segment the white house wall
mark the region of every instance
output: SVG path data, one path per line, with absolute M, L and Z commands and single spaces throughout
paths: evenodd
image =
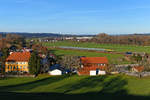
M 62 71 L 57 69 L 56 69 L 52 71 L 49 71 L 49 74 L 52 75 L 62 75 Z

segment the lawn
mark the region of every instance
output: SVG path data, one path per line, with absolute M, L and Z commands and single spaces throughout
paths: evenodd
M 118 52 L 128 52 L 126 51 L 130 52 L 128 51 L 135 52 L 145 52 L 150 53 L 150 46 L 140 46 L 128 45 L 124 45 L 110 44 L 104 44 L 90 43 L 82 43 L 74 42 L 60 41 L 62 42 L 57 42 L 53 43 L 47 42 L 43 43 L 44 46 L 51 46 L 49 47 L 57 46 L 55 47 L 60 46 L 66 46 L 79 47 L 94 48 L 101 48 L 108 49 L 112 49 Z
M 140 79 L 133 77 L 125 76 L 121 75 L 103 76 L 92 76 L 94 77 L 86 76 L 79 76 L 75 75 L 69 76 L 55 76 L 41 75 L 36 78 L 12 78 L 0 79 L 0 100 L 20 100 L 18 99 L 24 100 L 28 99 L 35 100 L 46 100 L 44 99 L 53 100 L 92 100 L 100 100 L 98 99 L 107 100 L 128 100 L 126 99 L 133 100 L 146 100 L 150 99 L 150 79 L 148 78 L 144 78 Z

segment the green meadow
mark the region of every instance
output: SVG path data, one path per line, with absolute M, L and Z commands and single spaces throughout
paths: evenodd
M 119 52 L 123 54 L 107 53 L 102 53 L 94 52 L 74 50 L 66 50 L 56 49 L 52 49 L 50 50 L 54 50 L 55 54 L 60 56 L 61 55 L 74 55 L 79 56 L 96 57 L 104 57 L 104 56 L 108 58 L 110 64 L 129 64 L 133 62 L 124 61 L 120 61 L 118 60 L 124 58 L 125 51 L 126 52 L 143 52 L 150 53 L 150 46 L 141 46 L 129 45 L 125 45 L 109 44 L 102 44 L 86 42 L 87 43 L 77 42 L 65 41 L 61 41 L 59 42 L 43 42 L 43 46 L 52 47 L 64 46 L 77 47 L 92 48 L 96 48 L 111 49 L 115 51 L 115 52 Z
M 66 41 L 63 41 L 59 42 L 53 42 L 55 43 L 48 42 L 44 42 L 43 45 L 46 46 L 52 47 L 54 46 L 58 47 L 56 46 L 65 46 L 78 47 L 93 48 L 98 48 L 111 49 L 118 52 L 145 52 L 150 53 L 150 46 L 140 46 L 128 45 L 124 45 L 110 44 L 105 44 L 91 43 L 72 42 L 68 41 L 70 42 Z
M 38 77 L 34 78 L 8 78 L 0 79 L 0 99 L 3 100 L 20 100 L 18 99 L 24 100 L 28 99 L 35 100 L 66 100 L 95 100 L 99 99 L 106 100 L 148 100 L 150 99 L 150 79 L 149 77 L 140 79 L 138 78 L 121 75 L 103 76 L 91 76 L 93 77 L 87 76 L 79 76 L 75 75 L 69 76 L 57 76 L 39 75 Z

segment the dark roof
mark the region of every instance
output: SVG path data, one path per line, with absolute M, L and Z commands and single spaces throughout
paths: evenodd
M 57 69 L 61 70 L 62 72 L 64 69 L 60 64 L 56 64 L 52 66 L 50 66 L 49 70 L 50 68 L 50 71 Z

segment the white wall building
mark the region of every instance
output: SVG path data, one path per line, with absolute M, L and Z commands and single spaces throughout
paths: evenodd
M 90 76 L 101 75 L 106 75 L 106 71 L 96 70 L 90 70 Z
M 51 75 L 62 75 L 62 71 L 58 69 L 54 69 L 54 70 L 48 72 L 50 76 Z

